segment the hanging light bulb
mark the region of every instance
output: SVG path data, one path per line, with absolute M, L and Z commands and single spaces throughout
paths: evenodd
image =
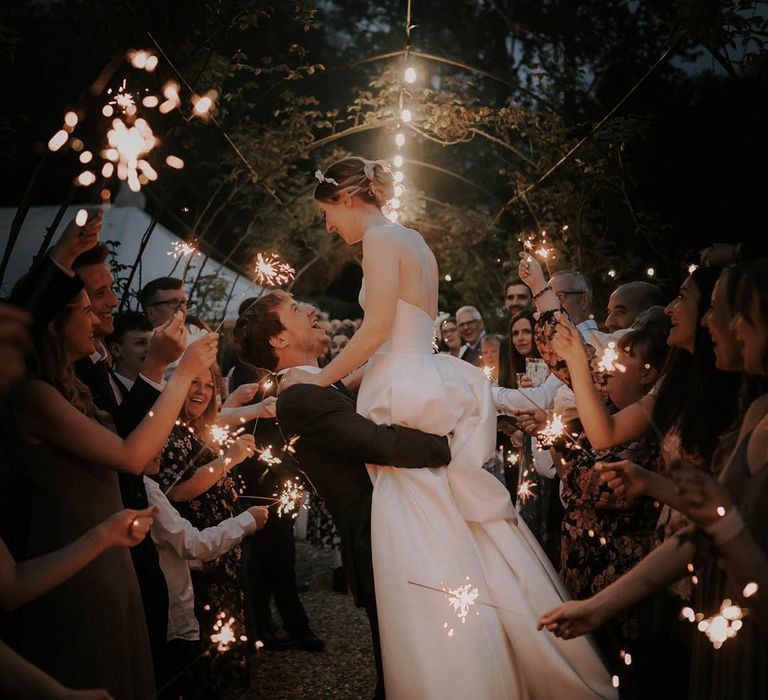
M 402 147 L 405 143 L 405 135 L 401 133 L 397 133 L 395 137 L 395 142 L 398 147 Z
M 394 211 L 391 211 L 388 217 L 391 222 L 395 223 L 398 221 L 399 215 L 397 211 L 393 210 Z
M 415 82 L 417 78 L 417 74 L 414 68 L 409 66 L 405 69 L 404 78 L 406 82 L 411 84 Z
M 398 184 L 399 185 L 395 185 L 394 190 L 394 194 L 395 198 L 400 198 L 404 194 L 405 190 L 403 186 Z
M 403 172 L 398 170 L 399 171 L 395 171 L 393 175 L 395 182 L 400 183 L 404 180 L 404 174 Z
M 398 198 L 394 198 L 389 201 L 389 206 L 394 210 L 400 209 L 399 208 L 401 204 L 399 199 Z
M 408 109 L 403 109 L 401 112 L 400 116 L 402 121 L 406 123 L 410 122 L 412 119 L 412 115 L 410 110 Z
M 396 155 L 393 159 L 393 163 L 396 168 L 400 168 L 403 166 L 404 160 L 402 156 L 400 155 Z
M 649 267 L 646 271 L 647 276 L 649 277 L 653 277 L 655 274 L 655 270 L 653 267 Z

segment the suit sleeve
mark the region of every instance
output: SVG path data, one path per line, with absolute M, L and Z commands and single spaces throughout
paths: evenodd
M 32 316 L 36 325 L 44 326 L 56 317 L 65 307 L 84 287 L 82 280 L 76 275 L 70 277 L 47 255 L 33 265 L 27 274 L 19 280 L 12 292 L 10 298 L 10 302 L 27 310 Z
M 450 462 L 451 454 L 447 438 L 400 426 L 379 425 L 356 413 L 353 402 L 331 389 L 326 389 L 310 385 L 297 385 L 286 390 L 278 399 L 277 406 L 278 418 L 286 437 L 298 434 L 299 439 L 328 448 L 345 457 L 369 463 L 407 468 L 432 467 L 444 466 Z

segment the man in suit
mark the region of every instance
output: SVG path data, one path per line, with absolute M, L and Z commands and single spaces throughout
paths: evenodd
M 343 564 L 356 604 L 365 608 L 371 625 L 378 680 L 375 697 L 383 699 L 384 693 L 370 539 L 372 486 L 365 467 L 367 463 L 413 468 L 445 466 L 451 457 L 447 438 L 423 433 L 399 426 L 378 425 L 356 413 L 354 399 L 341 384 L 323 388 L 313 385 L 297 384 L 280 393 L 277 403 L 277 417 L 285 440 L 299 436 L 294 446 L 299 467 L 324 501 L 335 522 L 341 538 Z M 315 308 L 298 305 L 288 293 L 275 291 L 253 303 L 236 324 L 234 336 L 239 357 L 249 364 L 281 373 L 296 367 L 309 371 L 319 371 L 316 360 L 328 347 L 329 339 L 324 330 L 318 327 Z
M 478 367 L 482 366 L 481 342 L 486 333 L 482 316 L 478 309 L 473 306 L 463 306 L 456 311 L 456 321 L 459 334 L 464 344 L 461 349 L 459 355 L 460 358 Z

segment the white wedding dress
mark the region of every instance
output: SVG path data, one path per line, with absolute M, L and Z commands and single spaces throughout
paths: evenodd
M 388 700 L 480 700 L 616 698 L 608 671 L 588 637 L 565 641 L 535 627 L 540 615 L 568 598 L 558 577 L 533 535 L 517 516 L 505 487 L 481 467 L 494 453 L 496 422 L 490 384 L 481 370 L 449 355 L 432 353 L 433 320 L 422 309 L 399 299 L 390 338 L 370 360 L 358 397 L 357 411 L 379 424 L 397 424 L 451 437 L 452 462 L 444 468 L 402 469 L 384 466 L 368 468 L 374 485 L 372 512 L 372 549 L 386 688 Z M 462 621 L 441 588 L 454 589 L 464 586 L 477 589 L 478 597 Z

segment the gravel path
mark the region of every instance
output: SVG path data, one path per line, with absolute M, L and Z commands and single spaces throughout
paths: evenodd
M 334 593 L 330 588 L 332 557 L 331 551 L 317 549 L 302 541 L 297 541 L 297 580 L 309 582 L 309 591 L 301 595 L 313 632 L 326 643 L 326 652 L 314 653 L 295 650 L 276 652 L 263 650 L 254 655 L 252 690 L 229 696 L 228 700 L 253 700 L 257 699 L 284 700 L 303 698 L 333 698 L 337 700 L 354 700 L 372 698 L 376 678 L 370 639 L 370 630 L 364 610 L 355 607 L 351 596 Z

